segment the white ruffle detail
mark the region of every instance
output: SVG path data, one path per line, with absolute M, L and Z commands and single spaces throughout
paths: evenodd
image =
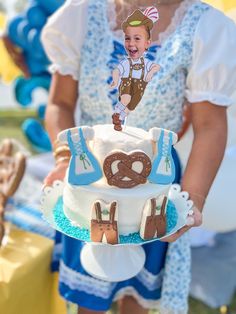
M 57 72 L 62 75 L 68 75 L 72 76 L 73 79 L 77 81 L 79 80 L 79 71 L 76 71 L 74 67 L 70 67 L 65 65 L 53 64 L 50 66 L 49 67 L 49 72 L 52 74 L 56 72 Z
M 68 267 L 62 262 L 60 264 L 60 276 L 59 281 L 63 283 L 73 290 L 82 291 L 90 295 L 94 295 L 101 298 L 106 299 L 110 298 L 111 295 L 117 283 L 113 283 L 101 280 L 75 271 Z
M 159 310 L 160 306 L 160 300 L 144 299 L 133 287 L 129 286 L 128 286 L 121 289 L 116 293 L 114 297 L 114 301 L 120 300 L 121 299 L 126 296 L 132 296 L 138 303 L 140 305 L 144 308 L 147 309 L 152 309 Z
M 178 8 L 176 10 L 174 15 L 171 20 L 171 22 L 165 31 L 159 34 L 159 42 L 162 43 L 175 31 L 176 27 L 180 24 L 184 17 L 189 7 L 193 5 L 194 3 L 201 2 L 198 0 L 186 0 L 182 1 Z
M 187 90 L 186 93 L 186 97 L 190 103 L 194 103 L 199 102 L 208 101 L 216 105 L 223 106 L 229 106 L 233 104 L 233 99 L 225 95 L 214 92 L 199 92 Z
M 153 291 L 159 288 L 161 288 L 163 278 L 164 270 L 161 270 L 159 274 L 157 275 L 153 274 L 146 269 L 144 267 L 136 277 L 149 291 Z
M 129 286 L 125 287 L 126 288 L 121 289 L 116 293 L 114 297 L 114 301 L 118 301 L 126 296 L 130 296 L 134 298 L 140 306 L 141 306 L 145 309 L 152 310 L 158 310 L 158 314 L 187 314 L 187 308 L 183 310 L 178 310 L 167 308 L 162 308 L 161 303 L 160 305 L 160 300 L 146 299 L 143 298 L 133 287 Z

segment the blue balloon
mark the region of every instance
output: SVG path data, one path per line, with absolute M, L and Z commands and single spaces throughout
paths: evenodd
M 17 29 L 17 34 L 19 42 L 20 47 L 26 50 L 30 49 L 29 48 L 28 39 L 28 35 L 31 29 L 31 27 L 27 20 L 25 19 L 24 19 L 18 24 Z
M 65 1 L 65 0 L 36 0 L 37 3 L 46 11 L 48 15 L 50 15 L 60 7 Z
M 22 125 L 22 129 L 25 135 L 36 151 L 40 152 L 44 152 L 49 151 L 52 149 L 50 139 L 47 133 L 42 126 L 37 120 L 30 118 L 24 121 Z
M 21 39 L 19 38 L 18 29 L 18 25 L 24 20 L 23 16 L 18 16 L 14 18 L 8 23 L 7 30 L 7 32 L 10 39 L 15 45 L 17 45 L 22 48 L 21 43 Z
M 41 60 L 40 61 L 38 57 L 37 59 L 37 53 L 35 57 L 33 54 L 34 53 L 29 52 L 25 54 L 25 60 L 30 72 L 31 76 L 40 76 L 48 72 L 47 67 L 48 69 L 48 63 L 47 59 Z M 42 57 L 41 55 L 40 60 Z
M 39 5 L 35 4 L 32 4 L 26 11 L 26 17 L 31 27 L 36 28 L 42 28 L 45 23 L 46 23 L 47 17 L 46 13 L 45 12 Z
M 38 115 L 38 116 L 42 121 L 44 119 L 46 111 L 46 104 L 40 104 L 38 107 L 37 111 Z
M 39 59 L 41 60 L 36 60 L 41 62 L 41 64 L 48 64 L 48 59 L 44 51 L 41 41 L 40 37 L 40 33 L 41 31 L 35 28 L 34 28 L 30 30 L 28 34 L 28 53 L 33 56 L 33 59 Z
M 48 75 L 40 75 L 42 76 L 32 77 L 28 79 L 21 77 L 19 78 L 15 81 L 14 90 L 15 97 L 17 101 L 21 106 L 26 107 L 30 106 L 31 105 L 33 100 L 32 97 L 33 92 L 35 89 L 40 87 L 45 89 L 48 90 L 50 85 L 50 76 Z

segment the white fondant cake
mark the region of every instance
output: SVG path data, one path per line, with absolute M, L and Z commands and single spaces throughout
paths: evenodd
M 131 127 L 127 127 L 121 132 L 115 131 L 112 125 L 99 125 L 92 127 L 85 127 L 75 128 L 61 132 L 57 138 L 61 141 L 68 141 L 72 153 L 72 157 L 66 179 L 63 195 L 64 212 L 74 225 L 91 230 L 91 219 L 97 219 L 101 222 L 117 219 L 118 231 L 120 235 L 127 235 L 135 232 L 139 232 L 144 208 L 147 201 L 160 195 L 164 196 L 168 195 L 169 187 L 173 180 L 174 170 L 174 166 L 171 154 L 172 145 L 176 143 L 177 137 L 175 133 L 162 129 L 154 128 L 147 132 L 141 129 Z M 112 219 L 109 210 L 109 207 L 112 202 L 116 202 L 116 215 Z M 95 206 L 96 202 L 100 203 L 101 213 L 98 219 L 98 207 Z M 160 183 L 155 182 L 156 176 Z M 87 183 L 90 176 L 90 183 Z

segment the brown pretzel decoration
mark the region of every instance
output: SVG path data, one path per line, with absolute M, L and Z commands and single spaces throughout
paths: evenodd
M 4 226 L 3 222 L 4 214 L 4 208 L 8 197 L 12 196 L 17 189 L 22 178 L 24 173 L 25 167 L 25 157 L 21 152 L 14 153 L 13 146 L 13 142 L 9 139 L 5 139 L 2 143 L 0 147 L 0 245 L 4 235 Z
M 134 152 L 130 154 L 126 154 L 122 152 L 116 152 L 106 157 L 104 161 L 103 167 L 104 173 L 107 179 L 108 184 L 116 186 L 120 188 L 131 188 L 140 184 L 146 183 L 148 175 L 149 175 L 152 167 L 150 158 L 146 154 L 142 152 Z M 136 172 L 132 167 L 134 162 L 141 162 L 143 166 L 141 172 Z M 112 167 L 113 163 L 118 161 L 117 167 L 118 171 L 114 174 Z

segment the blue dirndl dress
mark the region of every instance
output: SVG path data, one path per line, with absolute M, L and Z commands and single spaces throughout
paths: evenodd
M 106 282 L 90 276 L 83 268 L 80 261 L 80 252 L 84 244 L 78 240 L 62 235 L 62 256 L 60 264 L 59 289 L 61 294 L 65 299 L 88 309 L 98 311 L 105 311 L 109 309 L 112 302 L 126 295 L 134 296 L 144 308 L 160 308 L 159 304 L 167 313 L 187 313 L 187 297 L 189 289 L 190 259 L 189 243 L 187 233 L 175 242 L 169 245 L 163 242 L 156 241 L 143 245 L 146 255 L 146 261 L 144 267 L 135 277 L 118 283 Z M 138 109 L 132 112 L 129 117 L 129 125 L 143 128 L 147 130 L 155 126 L 166 128 L 177 132 L 182 126 L 182 108 L 185 98 L 186 74 L 192 62 L 193 39 L 200 17 L 210 8 L 205 4 L 199 1 L 190 1 L 183 18 L 176 29 L 163 43 L 161 47 L 151 46 L 146 56 L 155 62 L 162 65 L 161 69 L 148 85 Z M 112 108 L 117 100 L 117 95 L 108 88 L 111 78 L 111 71 L 118 63 L 124 52 L 123 44 L 115 39 L 107 20 L 107 1 L 101 0 L 90 0 L 88 7 L 88 27 L 86 37 L 80 53 L 79 84 L 80 89 L 79 106 L 81 111 L 80 124 L 89 125 L 111 123 L 111 116 Z M 177 169 L 175 183 L 180 181 L 180 167 L 178 158 L 174 150 L 173 152 Z

